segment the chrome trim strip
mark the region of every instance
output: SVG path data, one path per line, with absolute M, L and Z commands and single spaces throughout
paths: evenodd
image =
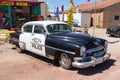
M 77 54 L 74 52 L 65 50 L 61 49 L 60 49 L 46 45 L 45 45 L 34 43 L 35 44 L 45 47 L 49 48 L 60 51 L 71 54 Z M 32 41 L 31 43 L 33 43 Z
M 26 42 L 18 41 L 20 43 L 24 43 Z
M 77 54 L 75 52 L 67 51 L 68 50 L 59 49 L 54 47 L 48 46 L 46 45 L 45 47 L 53 49 L 60 51 L 67 53 L 73 54 Z
M 90 49 L 86 51 L 86 53 L 90 53 L 98 51 L 104 49 L 101 45 L 100 47 Z

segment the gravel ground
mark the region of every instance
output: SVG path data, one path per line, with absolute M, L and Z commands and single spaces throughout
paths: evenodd
M 80 69 L 68 70 L 64 69 L 59 66 L 55 66 L 51 65 L 51 63 L 52 61 L 43 57 L 33 54 L 29 52 L 27 52 L 23 54 L 18 53 L 13 47 L 13 45 L 7 43 L 1 42 L 0 43 L 0 80 L 116 80 L 120 78 L 120 53 L 119 55 L 120 51 L 120 38 L 112 37 L 108 37 L 105 32 L 107 30 L 103 29 L 95 29 L 95 36 L 100 37 L 106 39 L 110 42 L 108 49 L 108 50 L 112 55 L 109 61 L 106 61 L 106 62 L 96 66 L 97 67 L 92 67 L 84 69 Z M 92 34 L 92 29 L 93 28 L 89 29 L 89 34 Z

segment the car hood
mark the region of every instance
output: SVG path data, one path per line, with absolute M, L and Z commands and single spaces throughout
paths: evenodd
M 51 37 L 53 39 L 66 42 L 69 43 L 69 42 L 72 43 L 80 45 L 84 45 L 84 46 L 88 44 L 92 39 L 92 37 L 86 34 L 82 34 L 73 32 L 69 33 L 64 33 L 50 34 L 49 37 Z

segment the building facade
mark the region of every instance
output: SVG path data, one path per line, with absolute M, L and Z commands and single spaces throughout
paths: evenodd
M 91 13 L 91 17 L 90 24 L 91 28 L 93 26 L 99 27 L 106 28 L 110 26 L 112 26 L 119 25 L 120 23 L 120 0 L 101 0 L 103 1 L 91 3 L 80 5 L 72 9 L 76 14 L 77 10 L 79 13 Z
M 40 20 L 43 19 L 41 20 L 45 19 L 44 17 L 48 14 L 46 14 L 48 10 L 48 9 L 46 5 L 48 4 L 45 3 L 41 1 L 43 0 L 37 1 L 39 0 L 3 0 L 5 1 L 1 0 L 0 1 L 0 19 L 3 19 L 2 16 L 3 18 L 3 15 L 7 16 L 8 20 L 6 24 L 3 26 L 7 26 L 5 28 L 11 27 L 22 26 L 20 25 L 24 24 L 24 22 L 36 20 Z M 2 24 L 2 20 L 1 20 L 0 24 Z
M 119 2 L 115 4 L 107 7 L 104 9 L 103 14 L 104 18 L 103 16 L 103 20 L 104 24 L 103 22 L 103 27 L 106 27 L 118 25 L 120 24 L 120 2 Z
M 120 7 L 119 9 L 120 5 L 120 2 L 114 4 L 101 9 L 96 10 L 96 12 L 91 12 L 91 26 L 95 26 L 96 24 L 96 27 L 101 27 L 106 28 L 111 26 L 115 26 L 120 24 Z

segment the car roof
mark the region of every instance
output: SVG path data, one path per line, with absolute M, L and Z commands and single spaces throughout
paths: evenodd
M 41 24 L 47 26 L 45 25 L 54 24 L 67 24 L 65 22 L 59 21 L 53 21 L 48 20 L 44 21 L 31 21 L 24 24 Z

